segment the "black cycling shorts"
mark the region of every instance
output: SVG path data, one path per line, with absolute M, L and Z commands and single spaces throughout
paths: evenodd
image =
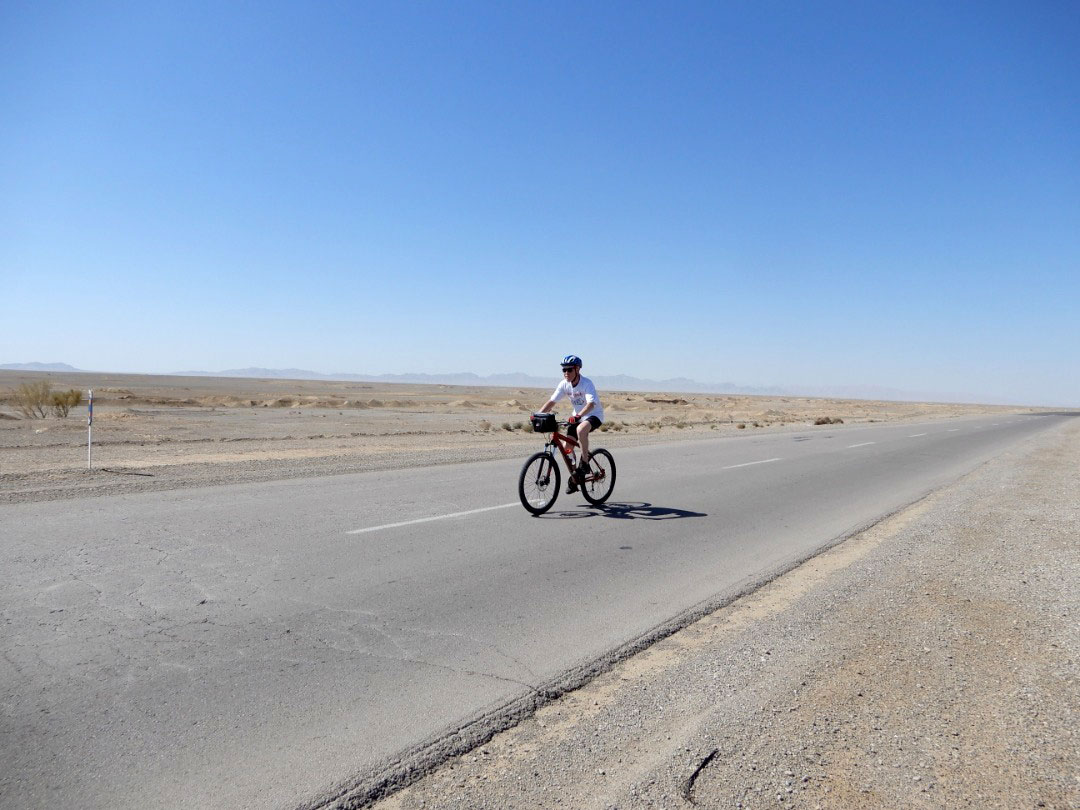
M 600 419 L 592 415 L 584 417 L 591 425 L 591 430 L 596 430 L 602 423 Z M 577 424 L 571 424 L 568 428 L 568 434 L 572 437 L 577 438 Z

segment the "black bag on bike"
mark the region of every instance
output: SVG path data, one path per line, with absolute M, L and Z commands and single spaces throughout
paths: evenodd
M 550 413 L 533 414 L 531 418 L 531 422 L 534 432 L 546 433 L 550 433 L 555 431 L 557 427 L 557 423 L 555 415 Z

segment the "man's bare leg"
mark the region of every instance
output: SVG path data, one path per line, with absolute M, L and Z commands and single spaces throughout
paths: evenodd
M 587 464 L 590 458 L 588 447 L 588 437 L 593 425 L 586 419 L 577 424 L 577 436 L 579 444 L 581 450 L 580 455 L 580 464 Z

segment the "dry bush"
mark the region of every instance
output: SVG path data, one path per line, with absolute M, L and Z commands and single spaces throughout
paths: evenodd
M 14 395 L 14 405 L 26 418 L 45 418 L 47 409 L 51 404 L 51 385 L 47 380 L 34 383 L 25 383 L 18 386 Z
M 737 429 L 741 430 L 746 428 L 746 423 L 741 423 L 736 424 Z
M 486 420 L 481 420 L 479 423 L 480 430 L 485 431 L 490 431 L 492 427 L 491 423 Z
M 843 420 L 838 417 L 819 417 L 814 421 L 814 425 L 843 424 Z
M 58 418 L 66 418 L 71 408 L 76 407 L 81 404 L 82 398 L 81 391 L 74 389 L 69 389 L 68 391 L 55 393 L 51 395 L 51 405 L 54 416 Z

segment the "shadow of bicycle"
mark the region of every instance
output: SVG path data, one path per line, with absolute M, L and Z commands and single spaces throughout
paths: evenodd
M 568 519 L 600 517 L 628 520 L 665 520 L 704 517 L 708 514 L 669 507 L 658 506 L 645 502 L 634 502 L 632 503 L 608 503 L 594 506 L 582 505 L 583 511 L 562 511 L 539 516 L 543 518 Z

